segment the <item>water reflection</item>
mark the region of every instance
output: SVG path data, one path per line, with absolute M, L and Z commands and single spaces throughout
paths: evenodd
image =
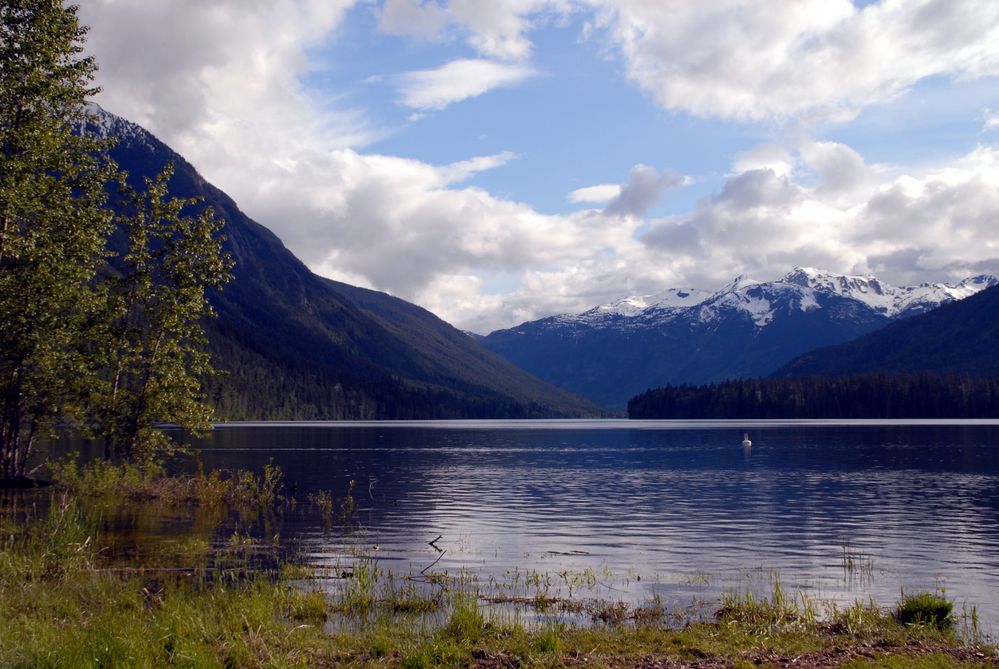
M 900 588 L 910 591 L 946 588 L 949 597 L 978 606 L 986 622 L 999 623 L 999 607 L 991 597 L 999 585 L 999 460 L 996 425 L 801 423 L 752 425 L 752 445 L 740 445 L 746 424 L 618 423 L 573 422 L 264 425 L 225 427 L 201 444 L 205 467 L 260 469 L 273 459 L 302 497 L 326 489 L 339 498 L 355 480 L 356 526 L 348 534 L 340 525 L 328 529 L 307 504 L 253 531 L 304 544 L 315 561 L 331 563 L 368 553 L 399 573 L 416 573 L 441 556 L 428 542 L 441 534 L 438 546 L 446 551 L 436 569 L 471 571 L 486 580 L 524 571 L 590 571 L 600 574 L 596 595 L 637 601 L 658 594 L 673 606 L 751 584 L 766 589 L 774 576 L 815 596 L 848 602 L 871 595 L 886 606 L 897 600 Z

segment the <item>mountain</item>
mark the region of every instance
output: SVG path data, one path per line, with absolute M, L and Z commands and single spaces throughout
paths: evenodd
M 891 324 L 882 329 L 849 342 L 808 352 L 792 360 L 774 373 L 774 377 L 792 377 L 852 374 L 873 371 L 906 372 L 959 372 L 979 376 L 999 376 L 999 285 L 962 300 L 944 305 L 927 313 Z
M 234 281 L 210 297 L 219 317 L 205 323 L 215 364 L 229 375 L 212 383 L 211 392 L 220 414 L 229 419 L 411 419 L 493 417 L 556 417 L 600 414 L 600 410 L 588 401 L 537 379 L 482 347 L 479 343 L 422 308 L 392 296 L 339 283 L 315 275 L 287 249 L 274 234 L 245 215 L 230 197 L 203 179 L 189 163 L 143 128 L 95 107 L 97 118 L 87 131 L 118 140 L 111 153 L 136 189 L 171 161 L 176 167 L 170 187 L 173 196 L 202 198 L 224 221 L 225 248 L 235 260 Z
M 836 344 L 876 330 L 895 320 L 929 311 L 943 303 L 962 299 L 998 282 L 994 276 L 977 276 L 955 284 L 929 283 L 913 287 L 893 287 L 873 277 L 843 276 L 810 268 L 798 268 L 778 280 L 763 283 L 739 277 L 715 293 L 690 289 L 672 289 L 655 295 L 629 297 L 574 315 L 554 316 L 488 334 L 481 343 L 531 373 L 611 407 L 622 408 L 630 397 L 650 388 L 670 384 L 698 384 L 728 379 L 768 375 L 793 357 L 819 346 Z

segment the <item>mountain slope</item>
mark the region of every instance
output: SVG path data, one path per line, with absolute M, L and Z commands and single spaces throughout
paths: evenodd
M 872 371 L 913 372 L 921 371 L 942 372 L 951 371 L 983 376 L 999 376 L 999 285 L 960 301 L 944 305 L 930 312 L 891 324 L 878 331 L 845 343 L 808 352 L 796 358 L 775 372 L 775 377 L 851 374 Z
M 225 193 L 208 183 L 183 158 L 140 127 L 98 109 L 99 123 L 88 131 L 118 138 L 112 157 L 126 170 L 134 187 L 172 161 L 176 168 L 170 186 L 173 196 L 202 198 L 224 220 L 225 248 L 235 259 L 234 280 L 211 299 L 219 317 L 206 324 L 216 365 L 230 374 L 211 389 L 221 414 L 229 418 L 286 419 L 297 418 L 328 419 L 588 416 L 600 410 L 584 400 L 532 377 L 425 310 L 391 296 L 338 283 L 314 275 L 270 231 L 248 218 Z
M 774 282 L 761 283 L 740 277 L 716 293 L 677 288 L 657 295 L 628 298 L 578 314 L 550 317 L 486 335 L 484 345 L 541 378 L 570 389 L 611 407 L 623 407 L 629 398 L 649 388 L 670 384 L 697 384 L 727 379 L 767 375 L 795 356 L 818 346 L 842 342 L 881 328 L 893 320 L 927 311 L 942 303 L 968 296 L 997 281 L 991 276 L 974 277 L 957 284 L 926 284 L 915 287 L 892 287 L 872 277 L 840 276 L 809 268 L 799 268 Z

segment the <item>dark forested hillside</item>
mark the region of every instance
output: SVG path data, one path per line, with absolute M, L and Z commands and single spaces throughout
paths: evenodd
M 922 372 L 918 373 L 883 373 L 859 374 L 841 377 L 812 377 L 801 379 L 747 379 L 697 386 L 668 386 L 648 391 L 633 398 L 628 405 L 629 417 L 635 419 L 782 419 L 962 418 L 999 417 L 999 378 Z
M 965 299 L 947 304 L 926 313 L 893 323 L 880 330 L 843 344 L 817 349 L 796 358 L 776 371 L 774 377 L 790 376 L 839 375 L 878 370 L 905 372 L 920 371 L 944 371 L 966 372 L 970 374 L 999 376 L 999 285 Z
M 230 419 L 344 419 L 580 416 L 598 414 L 601 410 L 581 398 L 536 379 L 479 345 L 471 338 L 417 306 L 374 291 L 367 291 L 317 277 L 287 249 L 272 232 L 248 218 L 227 195 L 207 182 L 182 157 L 137 126 L 102 111 L 96 131 L 118 139 L 112 154 L 136 186 L 171 162 L 177 167 L 169 188 L 175 197 L 201 197 L 224 221 L 225 247 L 235 260 L 234 280 L 211 300 L 219 316 L 206 324 L 215 365 L 229 374 L 211 382 L 210 390 L 221 416 Z

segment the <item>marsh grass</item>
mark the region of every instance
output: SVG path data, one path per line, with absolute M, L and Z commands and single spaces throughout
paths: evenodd
M 349 566 L 317 574 L 314 568 L 278 561 L 276 569 L 255 569 L 245 552 L 266 544 L 239 530 L 220 544 L 199 536 L 174 541 L 165 562 L 242 567 L 238 577 L 219 569 L 156 573 L 130 571 L 108 545 L 101 520 L 108 508 L 66 493 L 54 495 L 46 511 L 28 522 L 0 523 L 0 667 L 160 667 L 294 667 L 311 666 L 398 667 L 521 666 L 525 667 L 650 665 L 712 660 L 734 666 L 789 663 L 795 658 L 823 658 L 839 649 L 860 648 L 881 666 L 976 666 L 999 660 L 991 646 L 964 646 L 953 629 L 899 623 L 894 614 L 867 601 L 840 611 L 831 606 L 819 616 L 820 607 L 800 593 L 790 594 L 775 580 L 767 596 L 729 595 L 712 621 L 673 620 L 659 599 L 634 608 L 612 602 L 586 603 L 545 595 L 545 587 L 577 590 L 591 581 L 589 572 L 521 575 L 517 587 L 526 608 L 538 596 L 547 597 L 544 614 L 533 617 L 493 611 L 479 586 L 469 577 L 442 572 L 400 577 L 386 571 L 371 557 L 353 556 Z M 570 607 L 597 622 L 578 622 Z M 525 580 L 537 589 L 523 593 Z
M 216 470 L 206 473 L 200 461 L 196 460 L 196 472 L 189 475 L 165 475 L 162 467 L 154 463 L 144 466 L 100 460 L 82 466 L 72 457 L 48 464 L 52 478 L 59 488 L 72 494 L 98 498 L 112 504 L 154 501 L 167 504 L 233 508 L 264 507 L 291 502 L 282 493 L 284 476 L 279 467 L 270 463 L 265 465 L 260 475 L 246 470 Z

